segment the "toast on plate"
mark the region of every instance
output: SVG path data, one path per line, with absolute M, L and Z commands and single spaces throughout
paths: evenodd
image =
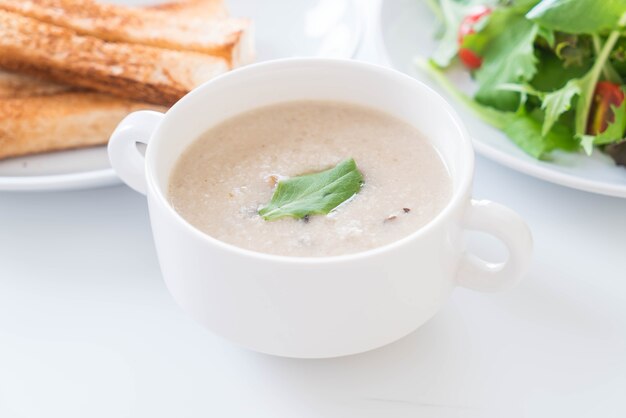
M 20 74 L 3 71 L 0 70 L 0 100 L 4 99 L 51 95 L 72 91 L 72 87 L 43 80 Z
M 222 2 L 204 1 L 184 2 L 178 5 L 167 4 L 157 8 L 135 8 L 99 3 L 94 0 L 0 0 L 0 9 L 74 31 L 79 35 L 90 36 L 110 42 L 121 42 L 151 46 L 179 51 L 192 51 L 220 57 L 226 60 L 231 68 L 249 62 L 252 54 L 251 37 L 251 22 L 247 19 L 230 18 L 224 14 Z M 174 20 L 165 11 L 178 14 Z
M 40 21 L 11 12 L 0 10 L 0 68 L 25 74 L 46 78 L 61 83 L 94 90 L 133 100 L 168 106 L 174 103 L 192 89 L 215 76 L 228 70 L 228 64 L 224 59 L 196 52 L 178 51 L 122 42 L 109 42 L 90 36 L 82 36 L 72 30 Z
M 68 92 L 51 95 L 13 98 L 0 98 L 0 159 L 30 154 L 107 144 L 110 135 L 120 121 L 130 112 L 141 109 L 164 110 L 158 107 L 130 101 L 92 92 Z
M 229 59 L 232 66 L 251 60 L 252 47 L 244 48 L 242 43 L 251 32 L 248 26 L 231 47 L 224 41 L 224 60 L 195 50 L 207 51 L 208 39 L 217 44 L 218 35 L 227 33 L 227 25 L 211 26 L 212 22 L 229 18 L 222 0 L 182 0 L 139 8 L 104 6 L 111 15 L 100 14 L 102 6 L 86 0 L 0 0 L 0 67 L 13 69 L 21 72 L 0 71 L 0 159 L 45 152 L 105 144 L 117 124 L 131 111 L 146 109 L 165 111 L 164 107 L 136 100 L 148 100 L 168 105 L 197 84 L 227 69 Z M 167 43 L 159 41 L 159 30 L 178 24 L 177 37 Z M 123 16 L 142 16 L 141 29 L 129 30 Z M 207 32 L 205 36 L 190 41 L 194 30 Z M 181 21 L 199 22 L 181 27 Z M 119 41 L 112 33 L 119 33 L 123 40 Z M 107 93 L 125 96 L 120 99 Z M 90 91 L 90 87 L 103 92 Z M 183 39 L 186 32 L 190 39 Z M 91 27 L 91 32 L 83 29 Z
M 4 71 L 0 70 L 0 99 L 5 98 L 14 98 L 27 97 L 56 94 L 65 92 L 78 90 L 77 88 L 17 73 Z M 193 16 L 199 18 L 218 18 L 225 17 L 227 13 L 222 0 L 182 0 L 166 3 L 162 3 L 146 6 L 139 10 L 147 9 L 155 12 L 167 14 L 170 19 L 188 16 Z

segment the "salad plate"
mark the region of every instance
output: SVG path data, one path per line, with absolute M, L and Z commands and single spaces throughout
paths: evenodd
M 310 56 L 344 58 L 352 58 L 357 51 L 362 35 L 362 20 L 359 8 L 355 0 L 301 0 L 286 2 L 279 0 L 268 0 L 261 2 L 250 0 L 225 0 L 232 15 L 250 17 L 255 25 L 256 62 L 280 58 L 299 56 Z M 80 189 L 105 186 L 119 183 L 119 179 L 110 167 L 105 146 L 24 157 L 0 161 L 0 191 L 34 191 Z M 111 3 L 133 5 L 145 5 L 163 2 L 152 0 L 104 0 Z
M 473 112 L 457 101 L 428 74 L 416 66 L 415 62 L 418 57 L 427 58 L 431 56 L 437 47 L 436 31 L 438 22 L 425 0 L 380 0 L 377 5 L 376 28 L 377 43 L 383 59 L 387 65 L 421 80 L 448 99 L 467 125 L 473 138 L 475 148 L 478 153 L 505 166 L 534 177 L 568 187 L 595 193 L 626 198 L 626 168 L 617 166 L 610 157 L 595 150 L 591 156 L 580 153 L 553 152 L 549 161 L 536 160 L 525 153 L 510 141 L 502 132 L 478 119 Z M 468 72 L 460 68 L 453 68 L 446 74 L 455 86 L 469 94 L 476 88 Z

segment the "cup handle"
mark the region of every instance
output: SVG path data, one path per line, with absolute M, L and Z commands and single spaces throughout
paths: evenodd
M 507 261 L 500 263 L 490 263 L 470 253 L 465 253 L 461 261 L 457 275 L 457 281 L 460 286 L 480 291 L 491 292 L 505 290 L 513 287 L 519 282 L 529 266 L 533 247 L 532 236 L 528 226 L 520 216 L 509 208 L 493 202 L 484 200 L 478 201 L 472 200 L 467 210 L 464 221 L 464 228 L 468 230 L 481 231 L 496 237 L 507 247 L 509 255 Z
M 138 192 L 145 195 L 147 190 L 145 168 L 145 158 L 136 147 L 137 142 L 148 144 L 149 140 L 163 118 L 164 114 L 159 112 L 151 111 L 138 111 L 128 115 L 117 127 L 110 138 L 108 145 L 108 152 L 110 163 L 114 170 L 123 182 Z

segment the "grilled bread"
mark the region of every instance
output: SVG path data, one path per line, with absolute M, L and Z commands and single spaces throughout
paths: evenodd
M 0 72 L 0 159 L 50 151 L 106 144 L 111 133 L 120 121 L 131 111 L 142 109 L 165 110 L 162 108 L 117 98 L 99 93 L 74 90 L 70 87 L 41 80 L 16 73 Z
M 7 98 L 16 98 L 49 95 L 79 90 L 76 88 L 29 76 L 0 70 L 0 99 Z M 183 0 L 166 3 L 162 3 L 155 5 L 147 6 L 138 10 L 150 10 L 156 13 L 163 13 L 169 19 L 178 19 L 193 16 L 197 18 L 213 19 L 225 17 L 227 13 L 222 0 Z
M 246 63 L 251 57 L 250 33 L 251 27 L 249 20 L 230 18 L 223 15 L 219 8 L 221 2 L 211 1 L 184 2 L 178 6 L 171 4 L 151 9 L 140 9 L 99 3 L 94 0 L 0 0 L 0 9 L 29 17 L 74 31 L 79 35 L 91 36 L 110 42 L 121 42 L 151 46 L 179 51 L 194 51 L 224 58 L 231 67 Z M 173 20 L 167 15 L 166 10 L 182 12 L 185 18 Z M 198 16 L 191 15 L 198 12 Z M 219 13 L 216 17 L 213 12 Z
M 7 99 L 0 97 L 0 159 L 36 153 L 106 144 L 110 135 L 121 120 L 130 112 L 142 109 L 164 110 L 161 108 L 117 98 L 97 93 L 85 92 L 69 92 L 50 95 Z
M 0 68 L 21 73 L 47 78 L 60 83 L 91 89 L 133 100 L 168 106 L 172 104 L 198 85 L 228 70 L 228 63 L 223 59 L 195 52 L 178 51 L 121 42 L 107 42 L 91 36 L 80 36 L 73 30 L 49 24 L 11 12 L 0 10 Z
M 51 95 L 67 92 L 74 89 L 71 87 L 38 79 L 32 77 L 14 73 L 0 71 L 0 100 L 4 99 Z
M 75 15 L 76 8 L 94 3 L 81 0 L 24 0 L 12 1 L 0 0 L 0 67 L 19 69 L 22 73 L 0 71 L 0 159 L 38 153 L 105 144 L 117 124 L 130 112 L 142 109 L 165 111 L 165 107 L 158 106 L 87 90 L 86 87 L 134 98 L 147 98 L 160 103 L 171 102 L 197 84 L 228 67 L 222 60 L 193 52 L 188 39 L 179 44 L 166 44 L 146 41 L 150 26 L 160 21 L 157 32 L 180 21 L 199 19 L 210 22 L 227 18 L 227 13 L 222 0 L 182 0 L 136 9 L 111 6 L 108 10 L 119 17 L 84 15 L 92 8 Z M 134 40 L 129 36 L 126 42 L 112 42 L 118 38 L 97 39 L 102 33 L 82 31 L 76 21 L 80 16 L 99 19 L 100 28 L 105 25 L 111 34 L 120 28 L 128 29 L 126 23 L 119 27 L 121 16 L 138 15 L 140 9 L 142 18 L 150 16 L 148 24 L 142 26 L 145 36 Z M 244 53 L 241 47 L 244 37 L 240 36 L 238 43 L 226 55 L 234 65 L 249 58 L 251 49 Z M 55 15 L 48 7 L 56 5 L 58 13 L 67 13 L 76 26 L 45 18 L 46 14 Z M 206 40 L 219 31 L 211 28 Z M 52 78 L 69 84 L 62 84 L 44 79 Z M 33 77 L 22 72 L 27 72 L 38 77 Z M 12 10 L 19 13 L 5 13 Z
M 45 96 L 10 99 L 0 99 L 0 158 L 6 158 L 20 155 L 105 144 L 116 125 L 131 111 L 150 108 L 150 106 L 96 93 L 78 92 Z

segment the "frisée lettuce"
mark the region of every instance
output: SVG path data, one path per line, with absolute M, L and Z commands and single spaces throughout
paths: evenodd
M 442 24 L 438 48 L 431 58 L 417 57 L 416 64 L 427 72 L 453 96 L 486 122 L 503 131 L 517 146 L 536 159 L 548 159 L 553 150 L 594 152 L 595 147 L 605 151 L 620 165 L 626 158 L 626 17 L 626 0 L 473 0 L 428 0 Z M 476 84 L 476 93 L 471 98 L 459 90 L 446 76 L 447 69 L 460 63 L 467 68 Z

